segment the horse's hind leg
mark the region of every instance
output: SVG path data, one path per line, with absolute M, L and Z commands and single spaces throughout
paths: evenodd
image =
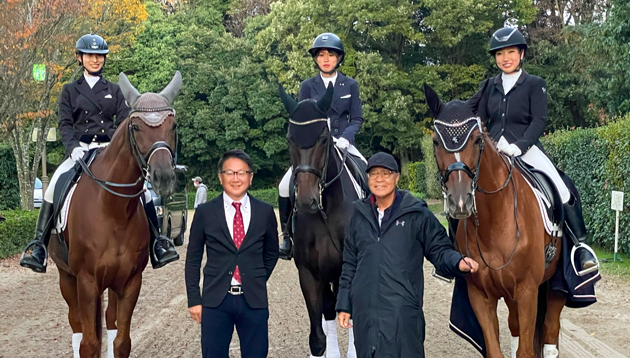
M 323 309 L 324 319 L 322 323 L 324 332 L 326 336 L 326 358 L 339 358 L 340 354 L 337 336 L 337 327 L 335 306 L 336 304 L 336 297 L 330 284 L 323 284 Z
M 560 314 L 566 302 L 566 298 L 549 289 L 547 293 L 547 311 L 545 317 L 543 334 L 544 340 L 544 358 L 554 358 L 558 357 L 558 341 L 560 330 Z
M 311 273 L 305 267 L 299 270 L 300 285 L 305 299 L 311 327 L 311 332 L 309 336 L 309 344 L 312 356 L 317 357 L 322 357 L 326 350 L 326 338 L 322 326 L 323 302 L 323 292 L 326 284 L 315 279 Z
M 117 306 L 117 320 L 118 332 L 114 342 L 114 354 L 116 358 L 128 358 L 130 354 L 131 348 L 130 328 L 132 315 L 140 292 L 142 281 L 142 273 L 140 272 L 133 277 L 118 295 Z
M 79 358 L 79 350 L 82 338 L 82 330 L 79 310 L 77 288 L 77 282 L 75 277 L 65 271 L 60 269 L 59 272 L 59 276 L 60 288 L 62 295 L 68 306 L 69 310 L 68 316 L 69 322 L 73 332 L 72 341 L 72 345 L 74 354 L 74 358 Z
M 468 293 L 472 307 L 482 329 L 487 352 L 487 358 L 504 358 L 504 357 L 501 351 L 499 340 L 499 327 L 497 315 L 497 305 L 498 299 L 487 297 L 478 290 L 474 285 L 469 283 L 468 286 Z
M 108 289 L 108 305 L 106 311 L 107 342 L 107 358 L 114 358 L 113 343 L 117 333 L 116 321 L 117 317 L 117 295 L 112 289 Z
M 101 308 L 101 291 L 97 286 L 95 278 L 90 275 L 84 274 L 77 277 L 78 298 L 81 323 L 83 335 L 81 343 L 80 354 L 80 358 L 100 358 L 101 348 L 101 319 L 102 315 Z

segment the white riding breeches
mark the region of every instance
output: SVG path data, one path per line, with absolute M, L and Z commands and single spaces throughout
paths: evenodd
M 44 200 L 50 203 L 54 202 L 53 201 L 54 195 L 54 189 L 59 177 L 64 173 L 71 169 L 75 165 L 76 161 L 71 158 L 73 157 L 68 157 L 55 171 L 50 181 L 46 191 L 44 195 Z M 98 142 L 93 142 L 89 144 L 80 141 L 80 146 L 88 150 L 93 148 L 109 146 L 109 142 L 100 143 Z
M 288 198 L 290 195 L 290 184 L 292 173 L 292 167 L 290 167 L 285 174 L 282 179 L 279 185 L 279 196 L 281 197 Z M 355 146 L 351 144 L 347 149 L 349 154 L 359 158 L 367 164 L 367 160 L 365 158 L 358 150 Z
M 569 202 L 571 193 L 568 188 L 560 176 L 557 170 L 549 158 L 536 146 L 532 146 L 521 158 L 528 164 L 548 175 L 553 181 L 560 194 L 563 204 Z

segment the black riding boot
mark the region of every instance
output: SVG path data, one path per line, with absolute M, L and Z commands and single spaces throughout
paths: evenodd
M 287 260 L 291 260 L 293 253 L 293 246 L 292 239 L 290 236 L 288 228 L 288 222 L 291 211 L 291 205 L 290 200 L 291 199 L 279 196 L 278 199 L 279 211 L 279 215 L 280 219 L 283 238 L 283 241 L 279 248 L 279 258 Z
M 20 265 L 31 269 L 35 272 L 42 273 L 46 273 L 47 261 L 47 248 L 49 241 L 54 209 L 53 204 L 44 200 L 39 214 L 36 229 L 35 239 L 27 245 L 23 252 L 20 262 Z M 25 252 L 31 247 L 33 247 L 32 253 L 30 255 Z
M 156 269 L 164 266 L 169 263 L 179 259 L 179 255 L 175 248 L 174 244 L 171 239 L 159 234 L 159 226 L 154 204 L 152 201 L 144 205 L 150 228 L 150 258 L 153 269 Z
M 578 276 L 583 276 L 598 269 L 598 261 L 591 251 L 584 246 L 587 239 L 587 233 L 582 214 L 581 207 L 572 199 L 569 203 L 563 204 L 565 215 L 565 223 L 570 232 L 569 236 L 573 241 L 576 248 L 576 259 L 579 264 L 578 271 Z

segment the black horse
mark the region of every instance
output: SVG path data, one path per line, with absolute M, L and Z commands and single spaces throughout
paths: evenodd
M 311 327 L 309 343 L 312 356 L 319 357 L 326 353 L 328 358 L 340 356 L 336 335 L 336 315 L 335 306 L 343 260 L 343 242 L 353 209 L 352 202 L 360 198 L 354 188 L 347 169 L 346 162 L 348 154 L 339 152 L 334 145 L 327 122 L 327 112 L 332 100 L 333 88 L 331 85 L 324 96 L 317 101 L 310 99 L 297 102 L 280 87 L 281 98 L 290 116 L 287 139 L 290 147 L 291 163 L 293 169 L 292 180 L 294 207 L 291 220 L 294 242 L 294 259 L 299 272 L 300 284 L 308 310 Z M 349 343 L 349 357 L 356 357 L 353 339 Z M 322 313 L 326 321 L 322 323 Z

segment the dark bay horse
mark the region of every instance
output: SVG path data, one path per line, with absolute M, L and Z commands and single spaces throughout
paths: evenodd
M 119 84 L 124 95 L 132 110 L 130 116 L 120 124 L 108 146 L 99 152 L 90 167 L 91 175 L 84 173 L 75 190 L 69 209 L 67 226 L 63 233 L 68 247 L 68 262 L 62 259 L 61 246 L 56 238 L 51 239 L 50 250 L 51 256 L 59 268 L 61 292 L 69 307 L 69 322 L 74 333 L 81 333 L 80 358 L 101 357 L 102 297 L 104 290 L 108 288 L 108 306 L 106 312 L 106 324 L 108 329 L 118 329 L 113 345 L 113 355 L 117 358 L 129 358 L 131 348 L 130 329 L 131 317 L 139 295 L 142 282 L 142 273 L 149 259 L 149 243 L 150 237 L 148 223 L 141 201 L 145 179 L 150 181 L 155 191 L 161 195 L 170 195 L 175 189 L 174 154 L 172 149 L 176 144 L 176 123 L 171 103 L 181 87 L 181 76 L 178 71 L 168 86 L 159 94 L 148 93 L 141 95 L 129 82 L 125 75 L 121 73 Z
M 343 259 L 343 242 L 353 209 L 352 202 L 358 199 L 358 195 L 354 189 L 333 142 L 327 123 L 327 112 L 332 100 L 333 89 L 331 85 L 323 97 L 317 101 L 309 98 L 298 103 L 280 88 L 281 98 L 290 116 L 287 138 L 289 142 L 295 194 L 293 217 L 294 259 L 299 272 L 300 285 L 307 307 L 311 328 L 309 343 L 312 356 L 321 358 L 325 351 L 328 358 L 340 356 L 336 337 L 336 314 L 335 307 Z M 349 357 L 356 356 L 352 339 L 349 343 Z M 325 334 L 323 326 L 328 326 Z
M 511 356 L 521 358 L 542 357 L 544 344 L 545 358 L 557 357 L 557 348 L 560 326 L 560 314 L 565 304 L 565 297 L 547 289 L 546 283 L 555 272 L 558 265 L 561 240 L 546 233 L 535 194 L 523 177 L 514 167 L 513 159 L 499 153 L 494 142 L 483 129 L 480 121 L 465 102 L 455 101 L 443 104 L 432 89 L 425 85 L 425 93 L 429 107 L 435 115 L 434 153 L 448 213 L 452 218 L 460 219 L 456 229 L 457 247 L 463 255 L 468 255 L 480 263 L 479 271 L 467 277 L 468 294 L 473 310 L 482 329 L 487 351 L 487 358 L 503 358 L 499 342 L 499 325 L 497 317 L 497 305 L 499 298 L 504 298 L 509 310 L 508 324 L 512 337 L 518 337 Z M 556 247 L 558 253 L 549 263 L 545 261 L 546 246 L 550 244 Z M 542 296 L 539 306 L 539 291 Z

